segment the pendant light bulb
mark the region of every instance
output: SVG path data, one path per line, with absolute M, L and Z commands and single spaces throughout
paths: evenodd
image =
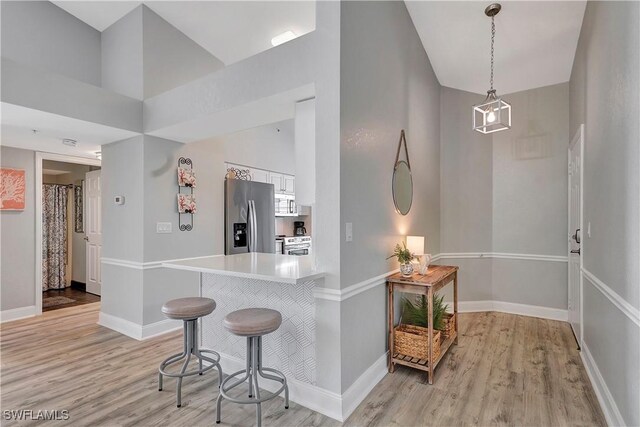
M 495 114 L 492 110 L 487 116 L 487 120 L 490 124 L 491 123 L 495 122 L 496 118 Z

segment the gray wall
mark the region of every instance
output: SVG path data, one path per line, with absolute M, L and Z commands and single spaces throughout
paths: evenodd
M 0 309 L 5 310 L 36 305 L 34 292 L 35 282 L 35 171 L 35 155 L 33 151 L 19 149 L 2 146 L 0 150 L 0 160 L 2 167 L 24 169 L 26 178 L 26 186 L 25 209 L 21 211 L 0 211 L 1 238 Z
M 509 131 L 493 133 L 493 179 L 492 252 L 567 256 L 567 145 L 570 140 L 568 128 L 569 116 L 569 85 L 565 83 L 511 94 L 503 96 L 513 107 L 512 127 Z M 495 300 L 563 309 L 567 309 L 567 264 L 557 262 L 505 259 L 492 259 L 492 293 Z
M 143 179 L 144 173 L 143 148 L 144 136 L 138 136 L 126 140 L 108 144 L 102 146 L 102 216 L 103 238 L 102 256 L 106 258 L 113 258 L 139 262 L 143 262 L 143 225 L 144 194 Z M 124 205 L 116 205 L 113 201 L 115 196 L 125 196 L 125 201 Z
M 440 160 L 441 184 L 441 253 L 491 252 L 492 244 L 493 176 L 493 157 L 491 136 L 472 131 L 470 121 L 470 108 L 481 96 L 463 91 L 442 87 L 441 93 Z M 463 259 L 443 260 L 442 264 L 454 264 L 459 266 L 459 299 L 473 301 L 492 300 L 492 268 L 491 261 L 487 259 Z
M 341 229 L 347 221 L 353 223 L 353 242 L 344 242 L 344 233 L 341 240 L 341 284 L 343 288 L 385 273 L 397 267 L 395 261 L 385 261 L 393 247 L 407 234 L 425 235 L 429 251 L 436 253 L 440 251 L 440 165 L 440 86 L 403 2 L 342 2 L 341 7 L 341 103 L 340 107 L 341 139 L 340 162 L 341 177 L 340 196 Z M 341 306 L 342 377 L 342 391 L 346 390 L 366 369 L 386 351 L 385 294 L 383 287 L 377 287 L 347 300 Z M 401 128 L 406 130 L 414 187 L 413 207 L 407 217 L 396 214 L 392 198 L 391 183 L 395 156 Z
M 11 59 L 20 63 L 67 76 L 100 87 L 101 76 L 100 32 L 48 1 L 1 1 L 2 57 Z
M 140 100 L 149 98 L 225 67 L 223 63 L 163 19 L 145 5 L 141 5 L 102 32 L 102 83 L 103 87 Z
M 591 238 L 583 234 L 584 267 L 623 299 L 636 308 L 640 307 L 640 256 L 639 161 L 640 72 L 640 2 L 606 2 L 588 1 L 572 72 L 570 91 L 570 130 L 572 137 L 581 123 L 585 123 L 584 182 L 584 226 L 591 222 Z M 627 425 L 640 425 L 640 360 L 638 356 L 640 328 L 585 278 L 583 285 L 584 344 L 590 351 Z
M 144 37 L 143 35 L 144 52 L 143 57 L 145 78 L 144 79 L 144 99 L 149 98 L 223 68 L 224 64 L 210 53 L 167 22 L 146 6 L 142 6 L 143 10 Z
M 254 128 L 217 138 L 211 142 L 224 144 L 224 161 L 295 175 L 296 164 L 295 149 L 294 121 L 293 119 Z
M 102 87 L 139 100 L 144 98 L 143 65 L 143 26 L 142 22 L 143 6 L 139 6 L 103 31 L 101 37 L 102 73 Z
M 566 256 L 567 190 L 567 159 L 569 100 L 567 83 L 510 94 L 503 97 L 513 106 L 512 129 L 484 136 L 474 131 L 470 127 L 470 107 L 482 100 L 483 96 L 448 88 L 442 88 L 441 162 L 442 254 L 487 252 L 561 256 Z M 456 258 L 441 261 L 460 266 L 459 297 L 461 301 L 494 300 L 563 309 L 567 308 L 567 263 L 491 258 Z

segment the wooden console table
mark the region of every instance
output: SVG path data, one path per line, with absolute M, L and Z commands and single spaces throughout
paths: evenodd
M 396 363 L 418 369 L 428 372 L 428 384 L 433 384 L 434 369 L 442 359 L 453 343 L 457 345 L 458 335 L 458 316 L 457 276 L 458 266 L 450 266 L 432 265 L 424 276 L 415 272 L 411 277 L 403 277 L 399 272 L 387 278 L 388 296 L 389 359 L 388 367 L 390 374 L 394 372 Z M 394 291 L 427 296 L 428 305 L 428 360 L 414 358 L 394 352 Z M 440 355 L 434 361 L 433 352 L 433 294 L 449 283 L 453 283 L 453 314 L 455 321 L 454 333 L 441 346 Z

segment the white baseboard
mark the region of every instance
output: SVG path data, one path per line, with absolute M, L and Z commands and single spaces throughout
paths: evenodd
M 142 326 L 142 341 L 157 336 L 178 330 L 181 330 L 183 327 L 183 321 L 174 319 L 167 319 L 150 324 Z
M 459 301 L 458 306 L 459 312 L 479 312 L 494 311 L 520 315 L 547 319 L 561 321 L 568 321 L 568 310 L 515 303 L 500 301 Z
M 168 319 L 157 322 L 147 325 L 140 325 L 134 322 L 115 316 L 101 312 L 99 314 L 98 324 L 113 330 L 137 340 L 144 340 L 182 328 L 182 321 L 178 320 Z
M 35 304 L 34 306 L 29 306 L 6 310 L 0 311 L 0 323 L 2 323 L 21 319 L 35 316 L 37 312 Z
M 342 397 L 338 394 L 313 385 L 296 380 L 291 378 L 287 378 L 290 400 L 296 403 L 312 410 L 323 414 L 339 421 L 343 421 L 342 416 Z M 221 353 L 221 365 L 225 375 L 229 373 L 244 369 L 246 365 L 244 360 Z M 280 384 L 274 381 L 264 380 L 260 382 L 260 388 L 273 392 L 279 388 Z
M 345 421 L 371 391 L 384 377 L 388 373 L 386 352 L 372 365 L 341 395 L 316 386 L 287 377 L 290 400 L 300 405 L 341 422 Z M 245 361 L 225 354 L 221 354 L 221 365 L 225 373 L 234 372 L 245 368 Z M 260 383 L 260 387 L 271 392 L 276 391 L 280 386 L 278 382 L 265 380 Z
M 373 363 L 342 395 L 342 421 L 346 420 L 357 408 L 362 401 L 367 397 L 372 390 L 388 373 L 388 353 L 385 353 Z
M 610 426 L 622 426 L 627 425 L 624 420 L 598 368 L 596 363 L 591 354 L 586 344 L 583 342 L 581 349 L 580 355 L 588 375 L 606 419 L 607 424 Z

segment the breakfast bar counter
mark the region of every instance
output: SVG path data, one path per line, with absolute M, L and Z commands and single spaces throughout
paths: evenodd
M 314 256 L 301 256 L 262 253 L 243 253 L 245 254 L 211 256 L 194 258 L 163 263 L 163 267 L 229 276 L 270 281 L 284 283 L 297 284 L 307 281 L 321 278 L 325 275 L 315 268 Z
M 228 373 L 244 366 L 238 364 L 246 357 L 246 345 L 245 340 L 229 333 L 223 326 L 223 319 L 230 312 L 244 308 L 269 308 L 279 311 L 282 316 L 282 323 L 279 329 L 265 336 L 263 346 L 264 365 L 280 370 L 290 379 L 312 385 L 316 385 L 316 304 L 313 294 L 314 287 L 323 285 L 324 273 L 316 269 L 314 257 L 259 253 L 247 253 L 234 255 L 202 257 L 162 263 L 164 268 L 200 272 L 200 296 L 214 299 L 217 305 L 213 313 L 203 318 L 200 330 L 202 346 L 221 353 L 223 370 Z M 295 393 L 290 397 L 296 401 Z

